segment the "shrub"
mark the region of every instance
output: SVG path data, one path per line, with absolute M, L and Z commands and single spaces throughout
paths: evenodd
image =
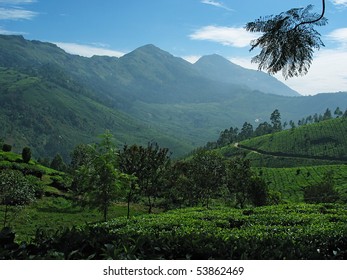
M 12 146 L 8 144 L 3 144 L 2 149 L 4 152 L 10 152 L 12 150 Z
M 22 151 L 22 158 L 24 163 L 29 163 L 29 162 L 31 158 L 31 149 L 28 147 L 24 147 Z
M 337 191 L 335 190 L 334 185 L 333 173 L 331 172 L 327 172 L 326 175 L 325 173 L 321 182 L 317 184 L 308 186 L 304 189 L 304 201 L 308 203 L 331 203 L 335 202 L 339 199 L 339 195 Z

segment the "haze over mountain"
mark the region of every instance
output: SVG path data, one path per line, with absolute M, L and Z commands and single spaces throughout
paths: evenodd
M 197 70 L 206 77 L 216 81 L 247 86 L 249 89 L 263 91 L 261 92 L 289 96 L 299 96 L 301 95 L 275 78 L 263 72 L 254 70 L 246 69 L 233 63 L 221 56 L 215 54 L 201 57 L 194 65 Z
M 36 156 L 52 156 L 59 151 L 66 158 L 77 143 L 95 141 L 95 137 L 108 129 L 114 134 L 119 143 L 132 143 L 145 144 L 149 141 L 157 141 L 161 145 L 170 148 L 177 157 L 216 138 L 220 131 L 231 126 L 241 126 L 246 120 L 256 125 L 253 120 L 260 119 L 267 120 L 274 109 L 279 109 L 283 120 L 297 120 L 304 116 L 324 111 L 328 107 L 333 109 L 347 103 L 347 93 L 319 95 L 310 97 L 300 96 L 282 83 L 272 77 L 260 72 L 242 68 L 219 56 L 214 55 L 201 58 L 197 63 L 192 64 L 152 45 L 145 45 L 120 58 L 101 56 L 89 58 L 69 54 L 53 44 L 26 40 L 21 36 L 10 36 L 0 35 L 0 122 L 2 129 L 0 137 L 11 144 L 15 144 L 20 149 L 25 145 L 32 147 Z

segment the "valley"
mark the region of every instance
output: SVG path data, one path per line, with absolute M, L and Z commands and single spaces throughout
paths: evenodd
M 347 255 L 346 229 L 347 201 L 347 92 L 323 93 L 312 96 L 302 96 L 274 78 L 261 72 L 245 69 L 218 55 L 205 56 L 193 64 L 151 45 L 142 46 L 119 58 L 102 56 L 84 57 L 68 54 L 54 44 L 27 40 L 21 36 L 0 35 L 0 214 L 0 259 L 345 259 Z
M 170 149 L 175 157 L 180 157 L 216 138 L 221 130 L 231 126 L 241 126 L 243 122 L 247 121 L 255 125 L 255 120 L 266 119 L 273 109 L 277 108 L 281 111 L 283 121 L 300 120 L 303 116 L 339 106 L 347 103 L 347 93 L 323 94 L 312 96 L 301 96 L 270 76 L 258 71 L 248 70 L 238 66 L 219 56 L 207 56 L 193 64 L 172 55 L 152 45 L 143 46 L 120 58 L 95 56 L 88 58 L 68 54 L 53 44 L 27 40 L 20 36 L 10 36 L 0 35 L 0 80 L 1 124 L 5 129 L 1 132 L 0 137 L 14 145 L 32 147 L 36 157 L 52 157 L 59 152 L 68 161 L 70 151 L 79 143 L 91 143 L 107 129 L 114 133 L 119 144 L 130 143 L 145 144 L 149 141 L 153 140 Z M 249 79 L 257 86 L 257 90 L 246 84 Z

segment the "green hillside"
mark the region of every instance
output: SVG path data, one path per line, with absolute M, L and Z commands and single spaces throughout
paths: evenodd
M 108 107 L 85 95 L 82 87 L 77 88 L 78 84 L 60 83 L 55 83 L 43 77 L 33 76 L 8 68 L 0 67 L 0 86 L 1 90 L 0 99 L 1 106 L 0 111 L 0 124 L 2 128 L 0 136 L 8 143 L 13 145 L 15 151 L 20 152 L 22 147 L 27 146 L 31 147 L 36 157 L 43 156 L 52 157 L 59 152 L 64 158 L 68 158 L 69 154 L 77 143 L 88 143 L 92 142 L 107 129 L 114 132 L 120 144 L 126 143 L 146 143 L 153 139 L 175 150 L 178 155 L 184 153 L 190 146 L 186 147 L 178 140 L 166 136 L 138 120 L 126 114 Z
M 347 161 L 347 117 L 327 120 L 317 123 L 306 125 L 276 133 L 254 138 L 240 142 L 239 145 L 242 148 L 252 150 L 261 154 L 265 154 L 277 156 L 286 156 L 307 159 L 330 160 L 336 160 Z
M 241 260 L 301 260 L 305 259 L 314 260 L 321 259 L 342 260 L 346 258 L 346 206 L 334 204 L 320 205 L 292 204 L 261 207 L 250 209 L 238 209 L 222 208 L 214 209 L 194 208 L 180 209 L 156 215 L 144 215 L 130 219 L 120 218 L 104 223 L 58 231 L 51 234 L 39 231 L 36 237 L 28 242 L 20 245 L 12 241 L 11 232 L 5 231 L 1 232 L 8 246 L 0 253 L 0 258 L 9 259 L 80 259 L 149 260 L 159 259 L 176 260 Z M 233 276 L 242 274 L 247 268 L 225 267 L 225 275 Z M 212 270 L 211 275 L 216 273 Z
M 236 67 L 236 71 L 242 71 L 243 81 L 247 81 L 247 75 L 252 75 L 252 85 L 238 84 L 209 77 L 206 71 L 201 72 L 201 62 L 195 66 L 152 45 L 143 46 L 120 58 L 102 57 L 97 56 L 88 58 L 68 54 L 54 44 L 26 40 L 21 36 L 12 36 L 0 35 L 0 116 L 0 137 L 13 146 L 16 151 L 24 146 L 31 146 L 36 157 L 52 157 L 58 152 L 66 158 L 77 143 L 94 142 L 96 136 L 108 129 L 112 132 L 120 143 L 135 143 L 144 144 L 150 141 L 156 141 L 162 146 L 170 148 L 174 156 L 179 157 L 217 137 L 219 132 L 226 127 L 240 126 L 246 121 L 255 124 L 255 119 L 265 119 L 277 107 L 281 112 L 283 121 L 297 120 L 308 114 L 312 114 L 347 103 L 347 93 L 321 94 L 311 97 L 294 97 L 266 94 L 254 89 L 258 80 L 257 73 Z M 269 87 L 274 84 L 274 91 L 265 91 L 283 93 L 282 89 L 288 92 L 288 88 L 271 78 L 272 83 L 264 83 Z M 211 56 L 207 63 L 218 69 L 221 57 Z
M 329 172 L 333 172 L 334 183 L 342 201 L 347 201 L 347 165 L 321 165 L 319 166 L 303 166 L 288 168 L 256 168 L 256 173 L 265 180 L 271 189 L 280 193 L 283 200 L 287 202 L 303 202 L 303 189 L 308 186 L 318 184 L 322 181 L 324 175 Z

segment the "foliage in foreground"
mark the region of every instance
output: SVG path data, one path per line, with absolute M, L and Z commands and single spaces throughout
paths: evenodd
M 172 211 L 157 215 L 144 215 L 132 219 L 120 218 L 107 223 L 103 223 L 79 229 L 74 228 L 50 234 L 38 231 L 35 238 L 28 244 L 15 244 L 14 239 L 14 233 L 5 228 L 0 234 L 0 259 L 177 259 L 345 259 L 347 255 L 347 210 L 345 206 L 334 204 L 309 205 L 305 204 L 294 204 L 292 205 L 270 206 L 244 210 L 226 208 L 210 210 L 198 208 L 194 208 Z

